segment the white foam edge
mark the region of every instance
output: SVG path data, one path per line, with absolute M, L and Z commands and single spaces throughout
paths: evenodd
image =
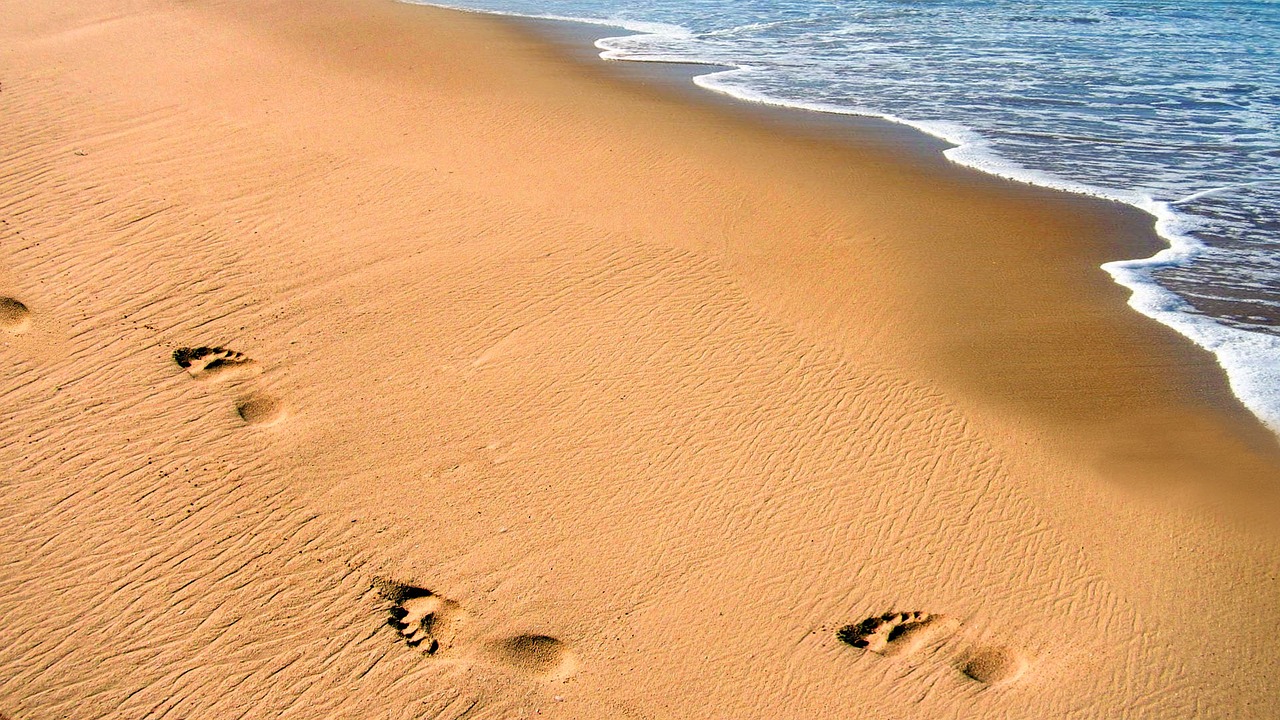
M 651 35 L 673 37 L 688 37 L 693 34 L 679 26 L 663 23 L 614 18 L 608 19 L 559 15 L 554 13 L 536 14 L 480 8 L 436 2 L 421 2 L 417 0 L 397 0 L 406 4 L 427 6 L 476 14 L 567 22 L 599 26 L 621 28 L 642 35 Z
M 1171 328 L 1213 354 L 1226 375 L 1233 394 L 1273 432 L 1280 434 L 1280 337 L 1228 327 L 1196 312 L 1187 302 L 1152 279 L 1152 271 L 1162 267 L 1182 265 L 1201 251 L 1204 246 L 1178 229 L 1186 223 L 1166 203 L 1151 201 L 1151 206 L 1141 208 L 1156 216 L 1156 232 L 1171 245 L 1148 258 L 1110 262 L 1101 266 L 1117 283 L 1131 291 L 1128 304 L 1137 311 Z
M 975 131 L 958 124 L 936 121 L 916 121 L 869 109 L 844 107 L 825 103 L 784 100 L 726 83 L 726 79 L 756 71 L 755 67 L 719 61 L 657 54 L 644 54 L 610 45 L 613 41 L 652 35 L 680 39 L 694 36 L 689 30 L 675 25 L 614 18 L 590 18 L 481 9 L 431 2 L 400 0 L 407 3 L 484 14 L 568 22 L 626 29 L 637 35 L 599 38 L 595 43 L 602 59 L 612 61 L 702 64 L 726 68 L 693 77 L 694 85 L 747 102 L 823 113 L 877 118 L 913 128 L 954 146 L 942 153 L 951 162 L 1016 182 L 1114 201 L 1135 207 L 1153 216 L 1156 233 L 1170 245 L 1149 258 L 1113 261 L 1100 266 L 1115 282 L 1131 291 L 1128 305 L 1138 312 L 1173 329 L 1213 355 L 1226 374 L 1232 393 L 1273 432 L 1280 436 L 1280 337 L 1227 327 L 1195 312 L 1187 302 L 1155 282 L 1151 274 L 1156 268 L 1183 265 L 1201 252 L 1204 246 L 1183 231 L 1190 223 L 1176 213 L 1168 202 L 1158 201 L 1143 193 L 1114 191 L 1065 180 L 1044 172 L 1028 169 L 998 157 L 990 148 L 990 144 Z

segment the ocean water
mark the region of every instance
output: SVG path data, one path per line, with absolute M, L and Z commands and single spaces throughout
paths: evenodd
M 1116 261 L 1100 268 L 1134 292 L 1129 304 L 1217 354 L 1237 396 L 1272 429 L 1280 433 L 1280 1 L 1272 0 L 572 0 L 457 0 L 447 6 L 487 12 L 586 21 L 626 28 L 629 33 L 596 42 L 605 59 L 705 63 L 726 66 L 694 79 L 700 86 L 747 100 L 838 113 L 878 116 L 912 125 L 956 145 L 946 153 L 951 160 L 1015 179 L 1115 199 L 1145 209 L 1170 247 L 1153 257 Z

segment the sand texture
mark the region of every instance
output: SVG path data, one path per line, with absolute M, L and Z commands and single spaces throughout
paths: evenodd
M 1276 442 L 1234 404 L 1211 358 L 1134 313 L 1096 265 L 1154 247 L 1147 219 L 1102 203 L 1004 183 L 858 139 L 797 132 L 627 83 L 504 21 L 372 0 L 181 1 L 171 0 L 0 1 L 0 692 L 4 718 L 966 718 L 1280 718 L 1280 541 L 1270 515 L 1277 496 Z

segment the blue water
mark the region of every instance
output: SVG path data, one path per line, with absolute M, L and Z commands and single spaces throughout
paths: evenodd
M 736 68 L 696 78 L 698 85 L 749 100 L 841 113 L 875 115 L 910 124 L 956 144 L 947 154 L 952 160 L 1020 180 L 1118 199 L 1147 210 L 1171 248 L 1152 258 L 1110 263 L 1103 269 L 1133 291 L 1132 307 L 1173 327 L 1218 356 L 1238 396 L 1268 425 L 1280 432 L 1280 3 L 1275 0 L 1184 0 L 1153 2 L 1130 0 L 844 0 L 457 0 L 453 7 L 521 15 L 594 21 L 627 28 L 635 34 L 597 42 L 608 59 L 712 63 Z

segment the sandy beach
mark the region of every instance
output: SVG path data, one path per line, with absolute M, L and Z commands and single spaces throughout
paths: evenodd
M 0 1 L 0 619 L 0 715 L 9 720 L 57 718 L 1280 718 L 1280 443 L 1236 402 L 1212 356 L 1136 312 L 1098 265 L 1160 248 L 1148 215 L 1107 202 L 1016 184 L 957 167 L 894 132 L 762 112 L 632 78 L 516 21 L 376 0 L 225 1 Z

